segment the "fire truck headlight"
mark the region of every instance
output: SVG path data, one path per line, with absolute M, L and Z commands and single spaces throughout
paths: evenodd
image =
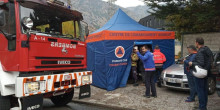
M 29 82 L 31 83 L 26 83 L 26 93 L 30 93 L 37 92 L 39 90 L 40 86 L 39 82 Z
M 26 95 L 28 93 L 35 93 L 40 91 L 44 91 L 46 89 L 45 82 L 46 81 L 41 81 L 37 82 L 31 82 L 25 83 L 25 91 Z
M 84 75 L 86 76 L 82 76 L 82 82 L 83 84 L 92 82 L 90 80 L 90 76 L 88 75 Z

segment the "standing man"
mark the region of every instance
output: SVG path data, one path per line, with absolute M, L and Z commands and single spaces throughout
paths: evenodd
M 190 89 L 190 96 L 186 98 L 188 99 L 184 101 L 187 102 L 193 102 L 195 101 L 196 91 L 194 80 L 194 77 L 192 73 L 192 66 L 190 69 L 189 64 L 189 62 L 193 61 L 194 57 L 195 58 L 197 51 L 196 47 L 193 45 L 191 45 L 187 47 L 189 54 L 184 60 L 184 74 L 186 74 L 188 80 L 188 84 Z
M 131 56 L 132 64 L 131 62 L 132 70 L 132 74 L 134 81 L 133 87 L 134 86 L 138 86 L 137 79 L 138 79 L 137 76 L 137 62 L 139 58 L 138 57 L 136 53 L 136 52 L 138 49 L 138 48 L 136 45 L 133 49 L 133 51 Z
M 154 80 L 158 87 L 161 87 L 161 82 L 160 77 L 161 73 L 163 70 L 163 65 L 166 60 L 166 59 L 165 55 L 161 52 L 160 53 L 160 49 L 158 45 L 156 45 L 153 53 L 154 57 L 154 59 L 156 70 L 156 76 Z
M 197 65 L 207 70 L 208 71 L 210 71 L 211 65 L 213 59 L 213 55 L 210 49 L 206 46 L 204 46 L 204 39 L 200 37 L 198 38 L 196 38 L 195 44 L 198 49 L 198 51 L 197 55 L 196 55 L 194 60 L 191 62 L 189 62 L 189 65 L 195 67 L 195 65 Z M 196 78 L 196 77 L 194 78 L 195 82 L 196 91 L 198 95 L 199 101 L 199 109 L 197 110 L 207 110 L 208 94 L 208 85 L 207 78 L 208 80 L 207 76 L 204 78 Z
M 146 46 L 148 45 L 143 45 L 145 46 L 141 47 L 141 49 L 144 54 L 144 56 L 140 54 L 138 50 L 136 51 L 138 56 L 142 61 L 144 65 L 145 71 L 145 75 L 146 83 L 145 81 L 146 91 L 144 96 L 148 98 L 150 98 L 150 89 L 152 93 L 152 96 L 156 98 L 157 97 L 155 84 L 154 80 L 155 72 L 155 66 L 153 58 L 153 54 L 150 51 L 149 47 Z

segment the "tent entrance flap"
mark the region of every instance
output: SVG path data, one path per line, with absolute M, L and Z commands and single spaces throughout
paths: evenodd
M 148 48 L 149 46 L 150 51 L 153 52 L 153 46 L 152 48 L 153 42 L 152 41 L 144 42 L 136 42 L 138 41 L 134 42 L 135 47 L 136 45 L 137 47 L 138 45 L 139 51 L 141 47 L 145 45 L 147 45 Z

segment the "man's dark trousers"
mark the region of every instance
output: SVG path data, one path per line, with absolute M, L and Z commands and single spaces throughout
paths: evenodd
M 208 78 L 207 77 L 203 78 L 198 78 L 194 77 L 195 84 L 196 90 L 199 100 L 199 109 L 203 110 L 207 110 L 207 109 L 206 106 L 207 108 L 208 96 L 208 84 L 207 80 Z
M 189 74 L 186 74 L 188 80 L 188 84 L 190 89 L 190 100 L 195 100 L 196 93 L 196 89 L 195 84 L 194 77 L 191 73 L 187 73 Z
M 161 71 L 162 73 L 163 69 L 161 66 L 160 68 L 156 68 L 156 73 L 154 81 L 155 83 L 159 82 L 160 84 Z
M 137 67 L 135 66 L 130 67 L 132 68 L 132 75 L 135 83 L 136 83 L 138 78 L 137 77 Z
M 146 71 L 145 74 L 146 83 L 145 81 L 146 91 L 145 95 L 147 96 L 150 96 L 150 89 L 152 93 L 152 96 L 156 96 L 157 95 L 156 92 L 155 84 L 154 80 L 155 76 L 155 71 Z

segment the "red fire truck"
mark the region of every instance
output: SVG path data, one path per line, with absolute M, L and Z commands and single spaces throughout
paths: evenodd
M 43 98 L 50 98 L 55 105 L 60 106 L 65 105 L 72 100 L 74 92 L 74 87 L 79 87 L 80 89 L 79 98 L 90 97 L 90 85 L 92 82 L 92 72 L 85 69 L 87 68 L 86 61 L 86 44 L 84 41 L 84 37 L 88 31 L 88 26 L 84 25 L 82 14 L 78 11 L 69 9 L 65 3 L 57 0 L 0 0 L 0 110 L 8 110 L 14 107 L 18 107 L 22 110 L 41 110 L 42 108 Z

